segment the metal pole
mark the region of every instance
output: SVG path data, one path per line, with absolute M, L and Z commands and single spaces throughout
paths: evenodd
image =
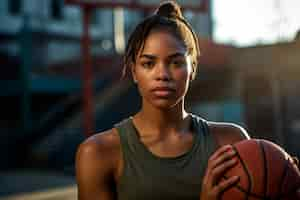
M 92 67 L 90 51 L 91 41 L 89 33 L 89 29 L 90 19 L 92 9 L 88 7 L 83 7 L 82 12 L 83 10 L 83 34 L 81 42 L 82 53 L 83 69 L 83 128 L 85 136 L 89 136 L 93 133 L 94 129 L 94 125 L 93 104 L 93 86 Z
M 32 125 L 31 112 L 31 105 L 30 83 L 30 71 L 32 63 L 32 45 L 33 40 L 32 35 L 32 31 L 30 25 L 30 20 L 29 15 L 25 14 L 23 18 L 23 26 L 20 33 L 20 51 L 21 65 L 20 76 L 22 88 L 21 95 L 21 126 L 23 130 L 24 134 L 30 131 Z

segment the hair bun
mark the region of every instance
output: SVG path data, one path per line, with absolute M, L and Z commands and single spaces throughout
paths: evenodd
M 183 18 L 183 17 L 180 6 L 175 2 L 173 1 L 166 1 L 168 2 L 163 2 L 156 11 L 156 14 L 162 16 L 170 18 Z

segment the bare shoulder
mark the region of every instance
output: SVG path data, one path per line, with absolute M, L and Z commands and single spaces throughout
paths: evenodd
M 95 134 L 89 137 L 82 143 L 81 144 L 79 148 L 88 149 L 86 150 L 97 148 L 95 149 L 102 150 L 106 150 L 105 151 L 115 147 L 119 146 L 120 142 L 118 134 L 116 129 L 114 128 L 109 130 Z
M 91 136 L 81 143 L 77 151 L 77 152 L 76 156 L 86 161 L 93 162 L 113 162 L 114 158 L 119 155 L 118 154 L 120 149 L 120 140 L 117 132 L 116 129 L 109 129 L 111 130 L 104 131 Z
M 107 200 L 110 199 L 114 199 L 114 193 L 113 187 L 115 180 L 114 176 L 117 170 L 120 157 L 120 142 L 118 134 L 115 128 L 107 131 L 96 134 L 86 139 L 79 147 L 76 154 L 76 176 L 78 188 L 78 199 L 82 200 L 91 199 L 98 199 L 98 198 Z
M 250 139 L 250 137 L 246 130 L 241 126 L 233 123 L 217 122 L 213 122 L 209 121 L 208 124 L 210 132 L 211 132 L 219 145 L 232 144 L 242 140 L 249 139 Z

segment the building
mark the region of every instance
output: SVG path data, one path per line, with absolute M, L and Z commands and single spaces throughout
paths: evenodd
M 69 124 L 66 122 L 76 117 L 81 111 L 82 68 L 81 59 L 82 55 L 81 46 L 83 28 L 82 19 L 82 10 L 76 6 L 65 5 L 63 0 L 1 0 L 0 5 L 0 63 L 3 67 L 0 77 L 0 102 L 2 113 L 0 117 L 0 128 L 3 133 L 1 137 L 5 138 L 2 143 L 3 153 L 11 144 L 28 143 L 19 147 L 18 151 L 27 152 L 23 150 L 30 148 L 33 143 L 39 143 L 43 138 L 53 134 L 58 129 L 64 133 L 71 132 L 75 135 L 79 133 L 81 137 L 73 142 L 77 144 L 83 138 L 81 127 L 82 116 L 78 118 L 76 131 L 72 130 L 60 129 L 60 124 Z M 129 34 L 142 17 L 149 13 L 141 10 L 114 8 L 99 8 L 94 10 L 91 16 L 90 33 L 92 44 L 90 48 L 93 59 L 94 85 L 95 98 L 107 96 L 106 91 L 119 83 L 115 82 L 120 79 L 122 63 L 121 57 L 125 42 Z M 197 30 L 205 37 L 210 37 L 211 31 L 210 17 L 209 13 L 202 13 L 198 14 L 187 10 L 185 14 Z M 110 125 L 113 121 L 107 121 L 104 127 L 96 127 L 97 131 Z M 43 147 L 45 151 L 51 151 L 57 147 Z M 100 114 L 95 121 L 103 120 Z M 123 115 L 127 115 L 129 111 L 123 111 Z M 6 155 L 7 158 L 13 158 L 13 156 Z M 99 104 L 94 106 L 98 108 Z M 117 120 L 114 115 L 113 119 Z

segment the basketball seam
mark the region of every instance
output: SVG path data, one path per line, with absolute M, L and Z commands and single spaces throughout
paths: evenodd
M 248 190 L 245 189 L 238 185 L 235 185 L 236 188 L 240 191 L 246 194 L 247 196 L 246 195 L 246 200 L 249 198 L 247 197 L 253 197 L 259 199 L 266 199 L 266 197 L 264 196 L 259 195 L 251 192 L 252 190 L 252 181 L 250 177 L 250 174 L 245 163 L 244 162 L 241 158 L 241 157 L 238 151 L 234 145 L 233 147 L 234 150 L 237 154 L 237 156 L 240 161 L 241 164 L 243 168 L 246 173 L 248 179 L 249 187 L 248 185 Z M 226 179 L 228 179 L 228 177 L 226 175 L 222 176 Z
M 243 188 L 241 186 L 237 185 L 235 186 L 233 187 L 235 187 L 241 192 L 246 194 L 248 199 L 248 196 L 253 197 L 259 199 L 265 199 L 264 196 L 259 195 L 254 193 L 248 192 Z M 222 177 L 225 179 L 228 179 L 228 177 L 226 176 Z
M 264 182 L 263 186 L 264 188 L 263 193 L 263 197 L 266 198 L 267 198 L 267 194 L 268 178 L 268 169 L 266 155 L 265 149 L 263 145 L 260 141 L 257 141 L 259 145 L 261 148 L 263 159 L 263 166 L 264 170 L 263 181 Z
M 243 168 L 246 173 L 248 179 L 248 183 L 249 183 L 247 190 L 248 189 L 247 191 L 238 185 L 234 186 L 236 187 L 241 191 L 245 193 L 247 196 L 246 195 L 246 200 L 248 199 L 248 195 L 252 193 L 250 192 L 252 188 L 252 181 L 251 181 L 249 172 L 243 160 L 242 160 L 240 155 L 238 151 L 235 146 L 232 146 L 235 152 L 236 152 L 236 156 L 237 156 Z M 224 175 L 224 178 L 227 179 L 229 178 Z
M 247 176 L 249 185 L 248 186 L 247 190 L 242 187 L 238 185 L 233 186 L 238 190 L 246 195 L 246 196 L 245 200 L 246 200 L 250 197 L 263 200 L 270 199 L 271 199 L 271 197 L 267 195 L 267 189 L 266 189 L 268 181 L 268 175 L 267 177 L 268 168 L 267 164 L 266 153 L 264 144 L 259 141 L 258 142 L 258 143 L 261 148 L 264 164 L 264 187 L 263 196 L 258 194 L 252 193 L 252 180 L 250 179 L 250 175 L 246 165 L 242 159 L 236 147 L 234 145 L 233 148 L 236 153 L 236 157 L 237 156 Z M 299 189 L 300 185 L 295 186 L 290 190 L 286 192 L 283 193 L 282 189 L 284 180 L 287 175 L 288 171 L 288 161 L 286 160 L 283 173 L 282 174 L 280 178 L 279 193 L 277 193 L 274 199 L 275 200 L 279 200 L 288 196 L 288 195 L 292 195 Z M 225 175 L 222 176 L 225 180 L 229 178 Z
M 300 184 L 299 184 L 295 186 L 291 190 L 284 193 L 282 191 L 282 185 L 283 181 L 286 176 L 288 171 L 288 166 L 289 162 L 287 159 L 286 162 L 284 163 L 286 163 L 284 172 L 283 174 L 285 175 L 283 175 L 280 187 L 280 194 L 278 196 L 279 199 L 286 197 L 285 196 L 298 191 L 298 190 L 300 186 Z
M 279 194 L 277 194 L 279 197 L 283 195 L 282 189 L 283 185 L 283 182 L 286 176 L 287 176 L 288 163 L 286 160 L 284 169 L 280 182 L 280 188 L 279 186 L 280 189 Z

